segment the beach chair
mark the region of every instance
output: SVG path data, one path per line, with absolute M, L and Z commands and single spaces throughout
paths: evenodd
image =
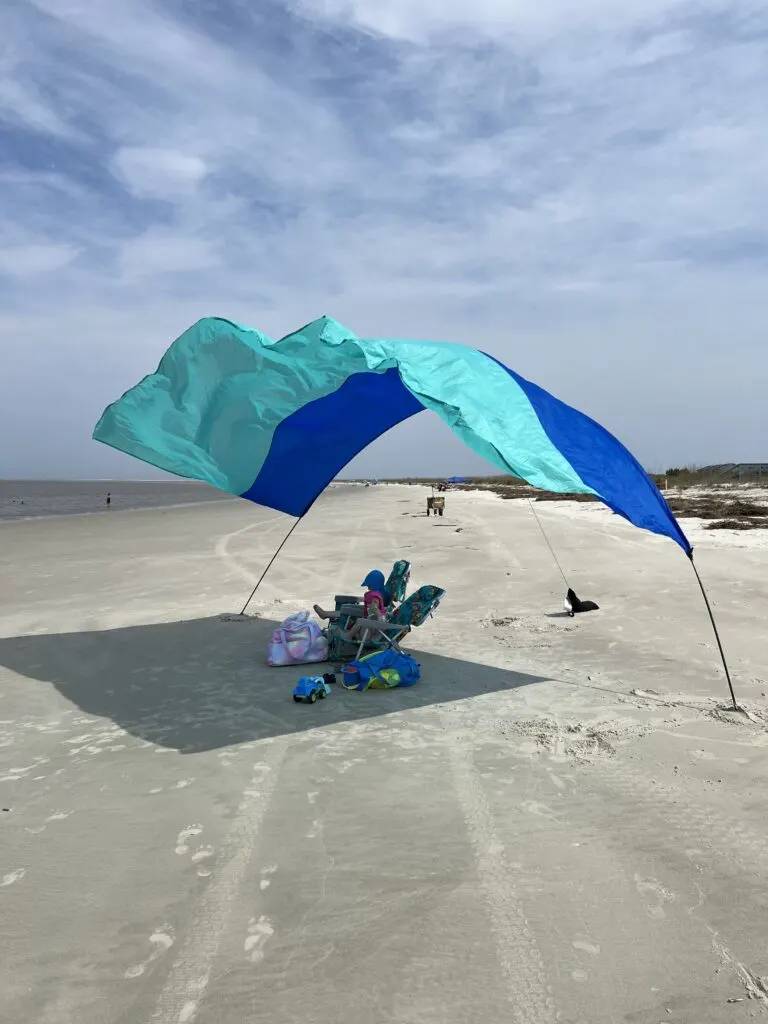
M 411 563 L 405 560 L 398 560 L 394 564 L 385 584 L 386 589 L 390 593 L 392 606 L 399 604 L 404 600 L 410 578 L 411 568 Z M 363 614 L 363 607 L 362 598 L 358 595 L 336 595 L 334 599 L 335 611 L 339 616 L 339 622 L 342 628 L 347 629 L 358 618 Z
M 413 628 L 421 626 L 437 609 L 445 594 L 444 589 L 431 585 L 426 585 L 421 587 L 390 613 L 384 622 L 372 619 L 365 621 L 367 627 L 361 640 L 351 640 L 345 630 L 337 623 L 330 624 L 327 630 L 329 646 L 329 660 L 347 661 L 359 659 L 364 653 L 389 648 L 400 650 L 399 645 Z
M 386 588 L 391 595 L 393 604 L 399 604 L 403 602 L 405 598 L 410 577 L 411 569 L 411 563 L 405 560 L 398 560 L 394 564 L 389 576 L 385 584 Z

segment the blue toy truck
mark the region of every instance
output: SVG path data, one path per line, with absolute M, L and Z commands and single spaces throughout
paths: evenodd
M 331 692 L 331 688 L 321 676 L 315 677 L 307 676 L 300 678 L 293 691 L 293 700 L 297 703 L 301 702 L 314 703 L 319 699 L 325 699 Z

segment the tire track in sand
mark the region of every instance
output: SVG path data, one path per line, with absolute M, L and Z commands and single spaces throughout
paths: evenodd
M 266 756 L 264 761 L 254 764 L 253 776 L 244 792 L 229 830 L 221 844 L 217 867 L 197 904 L 178 955 L 170 970 L 151 1020 L 152 1024 L 192 1024 L 207 990 L 215 961 L 247 869 L 252 857 L 264 816 L 267 812 L 290 741 L 284 737 L 265 746 Z
M 270 550 L 264 552 L 264 565 L 256 572 L 251 572 L 229 549 L 229 543 L 239 536 L 261 527 L 265 536 L 272 537 L 286 522 L 285 517 L 279 516 L 257 522 L 220 537 L 215 545 L 215 553 L 225 563 L 232 573 L 238 576 L 250 585 L 254 587 L 270 557 Z M 343 585 L 343 580 L 349 576 L 353 554 L 359 542 L 364 524 L 361 520 L 357 525 L 355 531 L 348 539 L 345 556 L 335 577 L 337 592 Z M 328 586 L 328 575 L 323 571 L 304 565 L 302 569 L 302 576 L 305 581 L 314 580 L 321 581 L 324 589 Z M 280 600 L 301 600 L 286 595 Z
M 659 779 L 651 779 L 644 773 L 618 761 L 596 767 L 603 785 L 625 801 L 625 807 L 642 807 L 642 812 L 629 815 L 628 822 L 637 821 L 641 831 L 649 815 L 655 814 L 664 824 L 665 829 L 682 840 L 682 850 L 699 848 L 701 852 L 729 861 L 747 873 L 761 872 L 764 876 L 768 875 L 768 836 L 753 831 L 735 816 L 726 819 L 716 809 L 694 804 L 692 794 L 681 790 Z M 606 806 L 613 806 L 612 800 Z
M 508 989 L 508 998 L 515 1024 L 555 1024 L 557 1017 L 546 979 L 546 968 L 525 917 L 521 901 L 514 889 L 514 873 L 505 862 L 503 844 L 499 841 L 490 808 L 483 792 L 474 766 L 471 749 L 457 737 L 449 746 L 451 766 L 454 784 L 473 850 L 478 877 L 484 894 L 499 961 Z M 447 731 L 453 728 L 447 717 L 444 722 Z
M 592 796 L 598 800 L 602 834 L 624 849 L 645 849 L 654 835 L 667 836 L 674 841 L 674 851 L 698 872 L 719 861 L 722 868 L 734 868 L 761 886 L 768 871 L 768 838 L 750 830 L 734 817 L 727 819 L 716 809 L 694 804 L 691 793 L 683 791 L 623 764 L 617 760 L 592 764 L 593 782 L 598 782 L 599 789 L 592 788 Z M 712 948 L 745 988 L 749 998 L 759 1002 L 764 1013 L 768 1011 L 768 988 L 763 979 L 756 974 L 727 947 L 717 931 L 707 924 L 702 913 L 702 919 L 712 938 Z M 698 891 L 700 901 L 688 910 L 689 916 L 697 912 L 707 898 L 693 873 L 688 879 Z M 574 830 L 583 827 L 583 806 L 581 822 L 568 816 L 569 803 L 562 812 Z M 654 857 L 663 861 L 669 857 L 657 852 Z
M 273 534 L 280 523 L 284 522 L 284 517 L 277 516 L 258 521 L 236 531 L 221 536 L 215 544 L 215 553 L 227 566 L 233 573 L 251 585 L 255 585 L 258 576 L 244 567 L 228 550 L 229 543 L 235 538 L 247 532 L 261 527 L 266 528 L 265 532 L 269 535 Z

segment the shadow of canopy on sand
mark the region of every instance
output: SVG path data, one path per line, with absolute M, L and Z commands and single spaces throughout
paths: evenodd
M 299 674 L 328 671 L 321 666 L 270 668 L 263 664 L 268 638 L 277 623 L 262 619 L 233 620 L 225 616 L 103 630 L 0 639 L 0 664 L 29 679 L 51 684 L 66 698 L 85 713 L 110 720 L 135 737 L 184 753 L 196 753 L 251 741 L 443 703 L 546 681 L 547 677 L 530 675 L 432 654 L 414 653 L 422 665 L 423 679 L 414 687 L 386 691 L 348 692 L 338 685 L 329 699 L 315 705 L 295 705 L 290 696 Z

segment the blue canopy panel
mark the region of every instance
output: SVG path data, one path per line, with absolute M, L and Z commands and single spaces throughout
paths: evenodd
M 326 486 L 357 453 L 390 428 L 425 408 L 432 409 L 475 451 L 500 469 L 539 487 L 561 493 L 592 493 L 633 524 L 671 538 L 689 554 L 692 549 L 659 491 L 631 454 L 608 431 L 487 355 L 466 346 L 432 342 L 360 339 L 335 321 L 325 317 L 276 342 L 256 330 L 215 318 L 202 319 L 171 345 L 155 373 L 147 377 L 106 409 L 94 431 L 94 438 L 172 473 L 198 480 L 295 516 L 303 515 Z
M 584 481 L 610 509 L 640 528 L 672 538 L 690 555 L 692 548 L 667 502 L 641 465 L 619 441 L 597 422 L 555 398 L 539 386 L 527 380 L 505 366 L 506 371 L 520 386 L 528 398 L 548 436 Z M 619 466 L 622 472 L 614 472 Z
M 369 372 L 355 374 L 347 379 L 337 391 L 304 405 L 281 422 L 275 430 L 269 452 L 254 482 L 242 497 L 260 504 L 279 509 L 293 516 L 302 516 L 343 467 L 374 440 L 403 420 L 424 411 L 424 407 L 404 385 L 396 368 L 392 368 L 381 374 Z

